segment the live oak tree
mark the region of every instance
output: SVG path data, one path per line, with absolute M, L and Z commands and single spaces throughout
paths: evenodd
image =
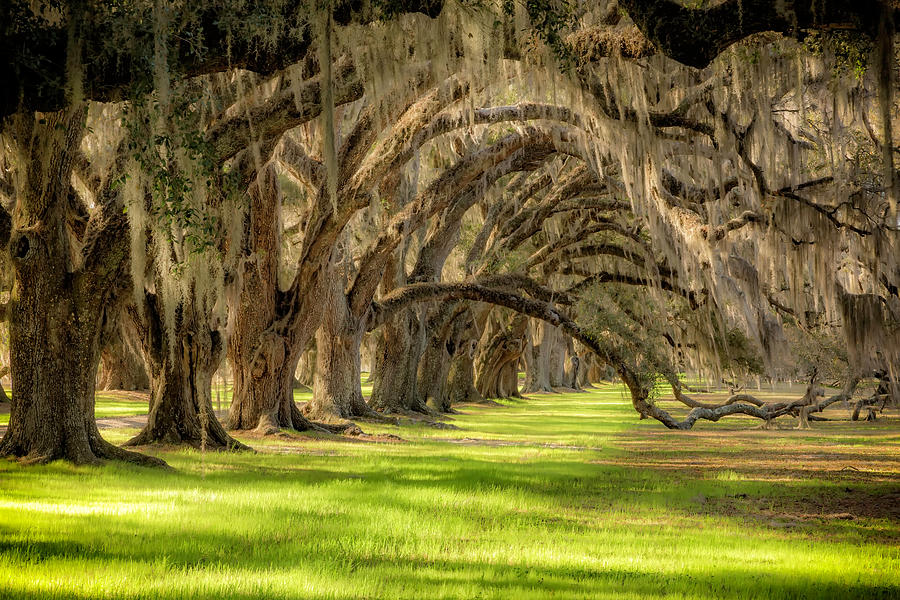
M 336 3 L 327 11 L 291 2 L 111 3 L 13 0 L 0 6 L 0 47 L 6 84 L 0 98 L 4 162 L 0 235 L 16 278 L 8 308 L 14 400 L 0 454 L 36 461 L 117 459 L 158 462 L 111 446 L 100 438 L 93 417 L 93 395 L 103 342 L 114 329 L 129 287 L 137 291 L 130 314 L 140 330 L 154 391 L 149 425 L 137 440 L 235 445 L 210 413 L 210 378 L 226 348 L 235 372 L 235 397 L 227 425 L 236 429 L 311 428 L 290 397 L 295 368 L 319 326 L 316 394 L 308 415 L 333 420 L 391 410 L 447 409 L 452 387 L 474 377 L 486 394 L 512 393 L 509 374 L 518 345 L 498 337 L 503 330 L 517 337 L 523 319 L 485 309 L 490 304 L 549 323 L 594 352 L 626 381 L 637 411 L 676 429 L 738 413 L 770 420 L 848 398 L 861 377 L 896 366 L 898 185 L 895 158 L 894 3 L 875 0 L 847 3 L 728 1 L 699 7 L 669 0 L 626 0 L 578 9 L 539 4 L 458 8 L 438 2 Z M 765 360 L 779 346 L 779 318 L 819 310 L 844 322 L 852 367 L 841 393 L 821 401 L 813 378 L 803 399 L 769 407 L 744 394 L 719 407 L 702 406 L 674 388 L 691 413 L 681 422 L 653 403 L 650 385 L 659 372 L 671 376 L 692 352 L 715 363 L 711 332 L 742 328 Z M 484 210 L 485 244 L 462 274 L 448 268 L 462 224 L 494 185 L 545 167 L 558 154 L 572 157 L 572 179 L 624 205 L 608 211 L 577 208 L 562 231 L 554 208 L 569 202 L 565 179 L 533 189 L 511 212 Z M 289 282 L 280 287 L 280 183 L 285 173 L 312 189 Z M 467 145 L 402 198 L 399 182 L 417 150 L 434 147 L 443 161 L 454 151 L 433 141 L 456 130 L 491 134 Z M 387 228 L 343 271 L 341 239 L 354 215 L 383 200 Z M 108 152 L 89 149 L 111 119 L 96 102 L 148 108 L 151 130 L 117 139 Z M 358 390 L 359 346 L 366 330 L 381 327 L 374 396 L 367 406 Z M 173 129 L 171 93 L 201 94 L 178 113 L 196 120 Z M 321 151 L 299 145 L 291 130 L 315 120 Z M 510 61 L 519 96 L 511 103 L 493 79 Z M 203 91 L 213 73 L 228 73 L 218 101 Z M 417 29 L 423 34 L 413 47 L 383 42 Z M 632 294 L 637 286 L 654 298 L 644 307 Z M 524 15 L 534 24 L 529 32 L 511 26 Z M 155 154 L 154 168 L 128 163 Z M 497 270 L 497 256 L 522 258 Z M 650 307 L 664 317 L 648 328 Z M 236 197 L 244 210 L 227 208 Z
M 113 326 L 119 302 L 128 281 L 127 222 L 111 179 L 97 189 L 96 208 L 90 213 L 72 185 L 73 170 L 84 132 L 86 111 L 83 105 L 45 115 L 21 114 L 11 118 L 4 133 L 17 154 L 15 203 L 9 244 L 16 280 L 10 300 L 10 348 L 13 386 L 16 392 L 11 408 L 9 428 L 0 445 L 0 452 L 34 462 L 65 458 L 78 462 L 93 462 L 107 457 L 158 465 L 160 461 L 118 449 L 101 439 L 93 418 L 94 390 L 103 333 Z
M 15 0 L 0 7 L 0 47 L 8 59 L 4 64 L 6 85 L 0 106 L 6 149 L 13 158 L 15 206 L 11 215 L 4 211 L 5 235 L 17 280 L 10 300 L 11 368 L 16 397 L 12 405 L 9 428 L 0 445 L 0 454 L 40 461 L 64 458 L 83 463 L 109 458 L 155 463 L 160 461 L 115 448 L 102 440 L 94 423 L 93 395 L 103 329 L 114 319 L 128 278 L 128 235 L 121 235 L 127 225 L 115 176 L 107 179 L 90 211 L 83 208 L 70 181 L 84 131 L 87 100 L 114 100 L 146 92 L 155 66 L 185 76 L 242 66 L 270 72 L 303 58 L 310 44 L 303 25 L 308 14 L 296 5 L 277 5 L 285 14 L 266 14 L 267 6 L 224 3 L 206 6 L 174 5 L 170 10 L 182 13 L 169 21 L 182 27 L 177 38 L 185 42 L 167 54 L 166 65 L 154 64 L 153 45 L 138 40 L 153 40 L 153 25 L 159 21 L 151 3 L 116 4 L 84 2 L 49 2 L 44 5 Z M 265 14 L 268 21 L 286 24 L 265 35 L 269 44 L 263 44 L 258 31 L 239 31 L 240 24 L 253 22 L 255 14 Z M 203 40 L 202 49 L 186 40 Z

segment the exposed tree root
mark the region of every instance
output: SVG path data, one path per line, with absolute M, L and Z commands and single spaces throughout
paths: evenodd
M 761 419 L 768 425 L 778 417 L 789 414 L 799 416 L 801 420 L 800 427 L 809 427 L 805 422 L 810 414 L 822 411 L 833 403 L 850 400 L 860 379 L 852 376 L 842 391 L 822 401 L 816 399 L 823 395 L 821 387 L 815 384 L 815 375 L 811 380 L 806 392 L 802 398 L 788 403 L 767 404 L 752 396 L 745 394 L 734 395 L 720 405 L 703 404 L 692 400 L 679 391 L 675 395 L 683 403 L 694 406 L 683 421 L 679 421 L 664 410 L 648 402 L 642 392 L 629 385 L 632 393 L 632 400 L 636 410 L 643 415 L 657 419 L 670 429 L 689 430 L 700 419 L 716 421 L 724 417 L 735 414 L 743 414 Z M 679 388 L 677 382 L 673 386 L 673 391 Z
M 216 422 L 216 426 L 207 427 L 207 434 L 205 438 L 198 432 L 190 434 L 173 429 L 164 432 L 160 432 L 149 427 L 145 427 L 140 433 L 123 444 L 124 447 L 144 446 L 156 444 L 187 445 L 195 448 L 216 451 L 253 451 L 250 447 L 233 438 Z
M 78 465 L 99 465 L 107 461 L 120 461 L 142 466 L 170 468 L 166 462 L 159 458 L 127 450 L 114 445 L 104 440 L 95 427 L 89 428 L 88 443 L 84 446 L 67 445 L 62 447 L 47 447 L 27 448 L 23 445 L 15 443 L 15 436 L 6 435 L 0 443 L 0 457 L 15 459 L 26 465 L 44 464 L 57 460 L 66 460 Z

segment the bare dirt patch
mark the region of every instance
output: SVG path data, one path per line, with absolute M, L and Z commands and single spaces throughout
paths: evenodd
M 147 415 L 135 415 L 137 416 L 119 417 L 111 417 L 101 418 L 96 420 L 97 425 L 100 430 L 112 429 L 133 428 L 142 429 L 146 424 L 148 419 Z
M 592 462 L 639 470 L 651 469 L 665 476 L 686 480 L 709 480 L 722 482 L 711 487 L 720 490 L 707 498 L 702 492 L 690 501 L 698 513 L 714 516 L 727 516 L 754 522 L 772 530 L 797 530 L 817 538 L 849 537 L 900 543 L 900 429 L 900 421 L 894 413 L 873 423 L 848 421 L 846 408 L 825 411 L 831 422 L 813 423 L 810 430 L 796 430 L 791 427 L 797 420 L 784 419 L 780 427 L 767 430 L 752 427 L 759 421 L 740 418 L 716 424 L 701 423 L 692 431 L 672 431 L 662 428 L 644 428 L 619 435 L 612 443 L 621 453 Z M 709 401 L 723 401 L 721 396 L 713 396 Z
M 785 481 L 801 479 L 817 479 L 843 481 L 900 482 L 900 452 L 895 448 L 849 448 L 807 443 L 789 447 L 736 447 L 740 441 L 732 440 L 733 446 L 727 450 L 714 446 L 703 449 L 679 447 L 670 449 L 639 447 L 637 442 L 621 457 L 600 460 L 596 462 L 682 473 L 691 477 L 714 478 L 726 473 L 732 478 L 762 481 Z
M 265 434 L 250 430 L 241 432 L 239 436 L 241 440 L 264 440 L 281 439 L 287 442 L 295 442 L 299 443 L 310 442 L 333 441 L 351 443 L 406 443 L 407 440 L 392 434 L 380 434 L 352 433 L 348 434 L 310 433 L 286 431 L 280 431 L 274 434 Z M 283 446 L 279 452 L 290 453 L 290 448 L 299 453 L 306 453 L 306 449 L 299 446 Z M 268 451 L 275 446 L 265 446 L 257 449 L 261 451 Z
M 857 489 L 848 486 L 833 489 L 819 488 L 813 493 L 796 496 L 756 496 L 740 493 L 723 497 L 703 499 L 701 513 L 741 518 L 761 524 L 770 529 L 781 529 L 805 531 L 818 538 L 830 538 L 847 534 L 860 536 L 873 541 L 894 544 L 900 543 L 900 533 L 895 526 L 900 520 L 900 489 L 880 491 Z M 847 522 L 847 528 L 835 528 L 838 522 Z
M 836 481 L 900 482 L 900 457 L 897 452 L 882 448 L 851 450 L 806 445 L 798 448 L 778 448 L 742 449 L 731 452 L 724 452 L 713 449 L 703 450 L 631 450 L 624 457 L 602 461 L 613 464 L 683 473 L 688 476 L 701 478 L 714 478 L 726 475 L 730 478 L 763 481 L 789 481 L 801 479 L 818 479 Z
M 759 422 L 750 418 L 736 418 L 726 423 L 713 424 L 701 422 L 692 431 L 671 431 L 664 428 L 633 430 L 616 438 L 614 445 L 624 451 L 624 456 L 606 462 L 682 473 L 691 477 L 716 478 L 727 472 L 728 478 L 764 481 L 784 481 L 802 479 L 819 479 L 837 481 L 900 482 L 900 421 L 894 413 L 872 423 L 843 421 L 815 422 L 809 430 L 797 430 L 792 427 L 796 420 L 782 419 L 778 428 L 762 429 L 751 427 Z M 847 418 L 847 409 L 836 407 L 825 412 L 828 418 Z M 720 402 L 725 395 L 711 395 L 708 400 Z

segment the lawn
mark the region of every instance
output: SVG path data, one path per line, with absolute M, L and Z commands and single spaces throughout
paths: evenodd
M 90 468 L 61 463 L 28 468 L 0 460 L 0 598 L 54 598 L 386 598 L 900 598 L 900 422 L 886 418 L 874 423 L 815 423 L 813 431 L 758 430 L 749 418 L 701 424 L 695 432 L 667 432 L 658 423 L 638 420 L 619 386 L 607 385 L 590 393 L 536 396 L 495 406 L 467 406 L 449 422 L 459 429 L 440 429 L 407 421 L 398 426 L 361 423 L 370 437 L 364 440 L 288 435 L 261 440 L 239 435 L 259 453 L 223 454 L 171 449 L 151 449 L 174 467 L 173 472 L 118 465 Z M 107 429 L 103 434 L 112 441 L 126 440 L 136 429 Z

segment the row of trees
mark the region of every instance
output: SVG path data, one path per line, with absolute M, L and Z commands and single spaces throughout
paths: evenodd
M 158 442 L 240 448 L 228 430 L 347 430 L 357 418 L 381 419 L 387 413 L 448 411 L 454 402 L 517 394 L 518 364 L 527 366 L 527 392 L 586 383 L 590 366 L 609 368 L 628 385 L 636 412 L 678 429 L 739 412 L 766 420 L 849 399 L 863 376 L 896 380 L 898 297 L 896 176 L 892 130 L 896 62 L 891 3 L 861 2 L 852 16 L 845 8 L 792 15 L 744 0 L 741 27 L 720 29 L 722 6 L 688 9 L 669 1 L 598 2 L 597 7 L 411 4 L 307 6 L 301 3 L 135 1 L 122 3 L 13 1 L 0 10 L 16 96 L 4 96 L 0 226 L 12 291 L 7 306 L 13 398 L 0 453 L 32 461 L 121 459 L 154 464 L 159 460 L 116 447 L 101 439 L 94 421 L 93 396 L 101 356 L 111 383 L 134 371 L 137 348 L 151 389 L 149 421 L 131 446 Z M 815 378 L 799 401 L 769 406 L 744 393 L 719 406 L 703 405 L 682 393 L 676 372 L 743 361 L 755 369 L 778 364 L 786 320 L 809 340 L 823 320 L 841 320 L 850 353 L 842 392 L 821 402 Z M 234 397 L 224 425 L 212 412 L 212 379 L 226 356 L 234 376 Z M 301 413 L 291 391 L 300 361 L 315 343 L 314 398 Z M 652 401 L 658 375 L 667 376 L 691 413 L 680 422 Z M 373 395 L 366 401 L 360 389 L 361 345 L 377 339 L 372 358 Z M 705 66 L 728 45 L 764 30 L 808 38 L 758 36 L 745 41 L 700 71 L 674 62 Z M 681 37 L 673 33 L 683 19 L 707 19 L 709 27 Z M 829 32 L 840 19 L 853 33 Z

